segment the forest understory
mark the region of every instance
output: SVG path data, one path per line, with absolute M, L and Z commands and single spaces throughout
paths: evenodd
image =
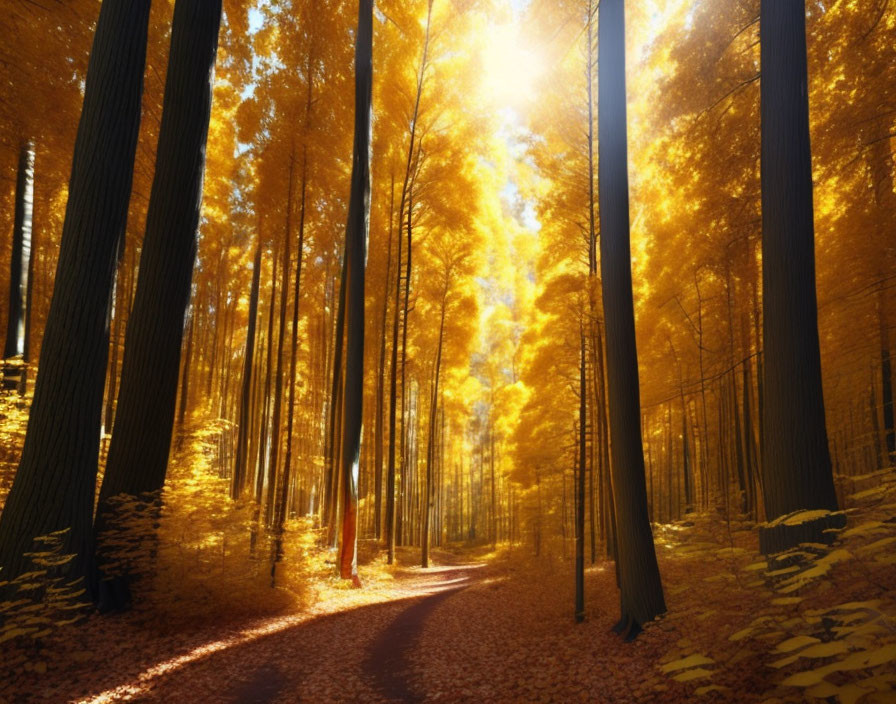
M 361 590 L 334 575 L 335 553 L 315 546 L 315 534 L 300 521 L 290 521 L 288 546 L 306 546 L 284 560 L 288 586 L 241 585 L 235 574 L 247 572 L 232 516 L 224 517 L 217 532 L 198 523 L 175 543 L 171 524 L 221 501 L 226 486 L 217 475 L 217 425 L 197 424 L 173 467 L 170 514 L 163 517 L 155 579 L 137 586 L 137 607 L 119 615 L 91 613 L 40 638 L 16 638 L 0 666 L 0 702 L 323 702 L 437 701 L 442 702 L 782 702 L 824 701 L 886 703 L 896 698 L 896 556 L 896 472 L 891 468 L 860 476 L 837 478 L 849 522 L 831 546 L 805 545 L 769 560 L 759 555 L 755 523 L 696 513 L 676 522 L 652 525 L 669 613 L 648 625 L 635 641 L 626 645 L 610 630 L 618 616 L 614 563 L 601 558 L 586 569 L 587 620 L 576 625 L 569 610 L 574 592 L 572 542 L 547 544 L 536 557 L 532 544 L 450 545 L 435 551 L 429 570 L 418 567 L 419 549 L 400 547 L 393 567 L 371 540 L 361 545 Z M 178 550 L 191 553 L 192 579 L 171 582 Z M 233 542 L 229 559 L 220 551 L 229 534 Z M 1 485 L 9 484 L 6 463 Z

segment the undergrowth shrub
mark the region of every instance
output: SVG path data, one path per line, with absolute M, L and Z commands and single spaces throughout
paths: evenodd
M 309 519 L 293 519 L 286 525 L 272 587 L 272 567 L 276 550 L 275 538 L 263 527 L 254 501 L 232 501 L 229 497 L 230 478 L 221 476 L 219 458 L 223 421 L 201 427 L 185 438 L 169 467 L 165 489 L 152 495 L 114 497 L 114 510 L 100 539 L 101 571 L 105 578 L 124 577 L 132 584 L 133 608 L 150 612 L 156 617 L 179 620 L 205 620 L 217 618 L 269 615 L 305 605 L 311 597 L 308 585 L 325 566 L 316 547 L 317 537 Z
M 85 590 L 81 579 L 71 580 L 65 573 L 74 556 L 63 552 L 63 539 L 69 530 L 65 529 L 35 539 L 36 550 L 26 554 L 33 568 L 10 580 L 4 580 L 0 571 L 0 645 L 10 653 L 9 658 L 25 661 L 28 655 L 40 650 L 42 640 L 51 635 L 58 629 L 82 619 L 86 613 L 84 598 Z M 15 662 L 6 662 L 7 667 Z

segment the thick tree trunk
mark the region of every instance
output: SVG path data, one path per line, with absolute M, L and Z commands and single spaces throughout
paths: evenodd
M 816 305 L 811 160 L 810 152 L 804 0 L 763 0 L 761 7 L 761 60 L 763 71 L 761 90 L 762 141 L 763 297 L 764 404 L 762 421 L 764 430 L 763 462 L 765 505 L 769 520 L 803 509 L 837 510 L 825 424 Z
M 207 138 L 212 98 L 212 81 L 221 15 L 221 0 L 177 1 L 173 17 L 170 54 L 153 185 L 151 192 L 134 304 L 128 320 L 117 415 L 100 497 L 101 502 L 122 493 L 135 495 L 158 490 L 164 485 L 175 412 L 179 365 L 197 243 Z
M 134 303 L 128 319 L 117 410 L 95 524 L 96 539 L 102 541 L 102 532 L 112 515 L 111 498 L 122 494 L 137 495 L 160 490 L 165 480 L 175 416 L 185 314 L 189 301 L 193 266 L 195 261 L 205 161 L 205 149 L 211 109 L 213 74 L 221 16 L 221 0 L 177 1 L 173 15 L 170 52 L 153 185 L 151 192 Z M 127 591 L 103 581 L 99 594 L 102 608 L 124 606 L 128 599 Z
M 67 528 L 62 550 L 77 557 L 69 564 L 69 577 L 76 578 L 89 573 L 92 549 L 92 518 L 108 340 L 107 318 L 118 243 L 125 228 L 139 125 L 150 0 L 103 0 L 88 67 L 82 113 L 75 148 L 53 296 L 45 328 L 36 387 L 20 466 L 0 520 L 0 560 L 6 580 L 28 569 L 28 553 L 35 537 Z
M 618 630 L 630 638 L 636 635 L 640 627 L 666 611 L 647 509 L 644 459 L 640 429 L 639 388 L 631 271 L 627 162 L 624 0 L 602 0 L 599 10 L 599 172 L 601 266 L 606 333 L 611 442 L 616 516 L 621 603 L 621 617 Z

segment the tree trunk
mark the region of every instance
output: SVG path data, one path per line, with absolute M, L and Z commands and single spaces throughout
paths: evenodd
M 431 398 L 429 431 L 427 453 L 426 495 L 424 501 L 424 522 L 422 540 L 422 555 L 421 564 L 423 568 L 429 568 L 430 538 L 430 526 L 433 507 L 433 464 L 435 460 L 435 438 L 437 426 L 436 421 L 438 408 L 439 386 L 444 333 L 444 327 L 447 302 L 443 296 L 441 309 L 436 358 L 434 372 L 433 388 Z
M 283 537 L 285 522 L 289 512 L 288 499 L 292 483 L 292 461 L 297 358 L 298 346 L 298 330 L 301 289 L 301 280 L 304 246 L 307 192 L 307 149 L 303 146 L 303 157 L 300 196 L 299 234 L 293 304 L 291 334 L 291 349 L 289 375 L 289 390 L 286 437 L 286 449 L 274 514 L 274 559 L 271 566 L 271 583 L 275 584 L 275 575 L 276 565 L 283 556 Z M 312 86 L 309 73 L 309 80 L 307 108 L 310 112 Z
M 810 153 L 804 0 L 763 0 L 761 7 L 761 63 L 764 71 L 761 89 L 762 144 L 763 294 L 764 407 L 763 412 L 764 443 L 763 458 L 765 506 L 769 520 L 803 509 L 837 510 L 825 424 L 816 305 L 811 160 Z
M 212 100 L 212 80 L 221 15 L 221 0 L 177 1 L 172 23 L 171 47 L 153 185 L 151 193 L 134 304 L 128 319 L 116 421 L 100 496 L 101 502 L 122 493 L 134 495 L 158 490 L 164 485 L 175 412 L 179 364 L 196 249 L 205 162 L 205 150 Z
M 120 244 L 117 271 L 113 288 L 114 305 L 111 314 L 114 325 L 111 342 L 111 357 L 108 367 L 108 388 L 103 419 L 103 428 L 106 433 L 111 433 L 113 425 L 115 405 L 117 398 L 117 385 L 119 374 L 119 354 L 121 347 L 122 328 L 125 316 L 126 302 L 129 302 L 129 296 L 125 288 L 124 268 L 123 263 L 124 245 L 123 240 Z
M 617 631 L 632 639 L 642 626 L 666 610 L 647 509 L 644 459 L 640 429 L 639 388 L 631 271 L 627 163 L 624 0 L 603 0 L 599 9 L 599 171 L 601 263 L 606 336 L 612 457 L 621 598 L 621 616 Z
M 261 236 L 257 235 L 258 239 L 253 262 L 253 271 L 250 291 L 249 314 L 244 355 L 244 364 L 241 385 L 240 412 L 238 423 L 238 435 L 231 487 L 231 498 L 240 499 L 247 480 L 247 469 L 252 381 L 253 375 L 257 317 L 259 296 L 262 249 Z
M 25 291 L 24 316 L 23 361 L 25 365 L 23 369 L 20 392 L 24 396 L 27 392 L 28 365 L 31 361 L 33 348 L 32 337 L 35 310 L 34 301 L 36 266 L 38 255 L 38 244 L 37 231 L 34 224 L 35 201 L 33 182 L 36 157 L 36 151 L 33 152 L 31 171 L 31 208 L 30 212 L 31 218 L 29 236 Z
M 386 500 L 386 526 L 387 558 L 388 564 L 393 564 L 396 540 L 396 449 L 398 350 L 400 316 L 402 309 L 400 305 L 402 284 L 401 265 L 403 243 L 400 224 L 402 216 L 399 211 L 399 230 L 397 260 L 397 268 L 393 314 L 390 378 L 389 437 L 387 473 Z
M 580 343 L 579 426 L 578 457 L 577 465 L 576 520 L 575 539 L 576 543 L 575 562 L 575 618 L 577 622 L 583 622 L 585 618 L 584 589 L 584 552 L 585 540 L 584 536 L 585 516 L 585 486 L 587 417 L 586 402 L 587 387 L 586 382 L 586 357 L 584 328 L 580 333 Z
M 150 0 L 105 0 L 101 7 L 87 72 L 82 113 L 75 147 L 54 290 L 42 343 L 38 376 L 20 465 L 0 520 L 0 561 L 5 579 L 14 578 L 28 568 L 29 559 L 22 554 L 29 551 L 35 537 L 67 528 L 62 551 L 77 555 L 69 565 L 68 576 L 72 579 L 89 574 L 92 549 L 92 518 L 99 445 L 99 433 L 108 343 L 107 317 L 118 243 L 125 229 L 140 116 Z
M 283 351 L 286 333 L 286 312 L 288 303 L 289 277 L 291 257 L 292 217 L 295 162 L 295 150 L 293 145 L 289 157 L 286 211 L 282 266 L 282 283 L 280 292 L 278 338 L 275 363 L 276 367 L 274 385 L 274 402 L 270 429 L 271 437 L 267 490 L 265 505 L 265 521 L 270 526 L 274 519 L 274 503 L 278 472 L 279 454 L 281 443 L 282 409 L 284 384 Z
M 389 219 L 389 235 L 387 253 L 387 263 L 382 308 L 382 318 L 380 339 L 379 362 L 376 391 L 376 409 L 374 447 L 375 467 L 375 482 L 374 537 L 379 540 L 382 534 L 382 501 L 383 447 L 385 391 L 385 365 L 388 307 L 391 277 L 392 251 L 394 228 L 394 173 L 391 179 L 391 185 Z
M 14 217 L 14 225 L 10 267 L 7 327 L 3 358 L 7 360 L 24 353 L 22 342 L 23 334 L 23 292 L 25 265 L 25 249 L 27 240 L 30 244 L 33 189 L 31 147 L 26 141 L 20 148 L 16 183 Z
M 357 485 L 362 423 L 363 384 L 364 326 L 365 301 L 364 294 L 370 207 L 370 175 L 369 152 L 371 121 L 373 8 L 373 0 L 359 0 L 358 24 L 355 58 L 355 126 L 352 177 L 346 233 L 346 355 L 344 380 L 342 438 L 343 506 L 342 536 L 339 559 L 341 578 L 350 578 L 357 583 Z
M 196 321 L 196 309 L 194 304 L 193 311 L 190 315 L 188 334 L 187 341 L 187 346 L 184 355 L 180 395 L 180 402 L 178 414 L 178 423 L 179 431 L 182 435 L 184 430 L 184 426 L 189 400 L 189 387 L 192 355 L 193 353 L 193 340 Z
M 892 377 L 891 353 L 889 335 L 889 324 L 887 319 L 885 285 L 881 282 L 878 297 L 878 313 L 880 336 L 881 377 L 882 399 L 883 432 L 887 456 L 886 461 L 890 464 L 896 463 L 896 424 L 894 424 L 894 399 Z

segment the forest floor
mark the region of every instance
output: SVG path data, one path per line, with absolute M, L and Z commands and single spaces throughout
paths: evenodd
M 586 573 L 587 621 L 577 625 L 573 618 L 573 573 L 570 546 L 549 545 L 536 560 L 529 545 L 435 550 L 432 568 L 418 567 L 419 549 L 400 548 L 397 565 L 390 568 L 372 543 L 362 544 L 361 590 L 333 577 L 333 554 L 313 548 L 313 533 L 296 532 L 310 546 L 297 574 L 306 574 L 304 593 L 269 587 L 266 565 L 259 583 L 226 578 L 248 564 L 229 529 L 246 539 L 241 514 L 213 514 L 227 480 L 196 482 L 195 476 L 214 477 L 214 442 L 204 440 L 183 455 L 179 466 L 195 468 L 194 475 L 172 474 L 183 513 L 154 544 L 168 565 L 165 578 L 130 612 L 103 616 L 94 614 L 37 640 L 15 639 L 0 643 L 0 704 L 36 702 L 194 702 L 198 703 L 333 702 L 760 702 L 770 704 L 811 701 L 877 704 L 896 700 L 896 470 L 837 479 L 849 522 L 832 546 L 804 545 L 773 565 L 759 556 L 756 528 L 751 522 L 726 522 L 722 515 L 695 515 L 677 523 L 653 526 L 669 614 L 648 625 L 635 642 L 626 644 L 610 631 L 619 614 L 613 563 L 599 560 Z M 197 552 L 178 543 L 186 527 L 201 536 L 218 529 L 225 538 Z
M 505 547 L 496 553 L 436 551 L 434 568 L 412 567 L 417 551 L 401 551 L 400 566 L 388 572 L 378 558 L 362 569 L 363 589 L 348 589 L 333 580 L 322 588 L 314 605 L 299 612 L 261 619 L 218 620 L 180 627 L 140 610 L 112 617 L 94 616 L 43 641 L 39 658 L 9 669 L 0 664 L 0 700 L 11 702 L 373 702 L 765 702 L 895 702 L 896 691 L 896 473 L 889 471 L 852 479 L 846 489 L 849 524 L 832 547 L 808 546 L 793 554 L 790 566 L 771 568 L 757 553 L 755 530 L 708 516 L 654 528 L 669 613 L 647 627 L 634 643 L 625 644 L 610 630 L 618 614 L 613 563 L 600 562 L 587 570 L 588 619 L 574 624 L 572 562 L 555 556 L 533 560 L 528 549 Z

